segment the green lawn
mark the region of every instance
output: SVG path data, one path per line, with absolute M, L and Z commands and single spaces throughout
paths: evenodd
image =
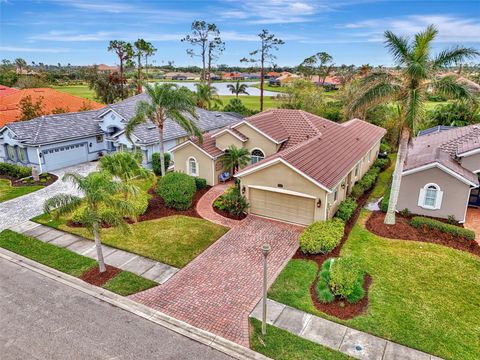
M 260 96 L 238 96 L 244 105 L 248 108 L 252 110 L 260 110 Z M 274 108 L 278 108 L 282 102 L 274 98 L 265 95 L 264 100 L 264 109 Z M 220 97 L 222 101 L 224 106 L 232 99 L 236 97 L 235 95 L 221 95 Z
M 375 186 L 370 195 L 369 200 L 372 201 L 378 200 L 379 198 L 383 196 L 390 183 L 393 172 L 395 168 L 395 164 L 397 155 L 396 153 L 388 155 L 391 162 L 389 168 L 381 172 L 378 177 Z
M 184 216 L 170 216 L 164 218 L 136 223 L 131 226 L 132 234 L 127 236 L 117 229 L 110 228 L 102 230 L 102 242 L 107 245 L 131 252 L 164 263 L 180 268 L 186 265 L 220 237 L 229 230 L 225 227 L 215 224 L 203 219 Z M 66 225 L 68 218 L 64 217 L 54 221 L 48 214 L 43 214 L 31 220 L 87 238 L 92 239 L 92 235 L 84 228 L 74 228 Z
M 95 266 L 98 266 L 96 261 L 68 250 L 9 230 L 4 230 L 0 235 L 0 247 L 4 248 L 15 253 L 75 277 L 79 277 L 88 270 Z M 103 287 L 108 290 L 124 296 L 127 296 L 137 292 L 142 291 L 157 285 L 157 283 L 148 279 L 143 278 L 135 274 L 126 271 L 122 271 L 112 279 L 107 282 Z
M 96 97 L 95 91 L 90 89 L 87 85 L 72 85 L 68 86 L 53 86 L 53 88 L 59 91 L 63 92 L 80 97 L 98 102 L 98 99 Z
M 0 179 L 0 203 L 9 200 L 38 190 L 44 187 L 37 185 L 31 186 L 25 186 L 15 187 L 11 186 L 11 181 L 7 179 Z
M 480 258 L 468 253 L 435 244 L 381 238 L 367 231 L 362 225 L 368 216 L 368 211 L 363 211 L 358 223 L 353 229 L 341 252 L 341 256 L 353 256 L 374 279 L 369 291 L 369 306 L 366 314 L 347 321 L 338 320 L 316 310 L 309 296 L 309 288 L 317 271 L 315 263 L 298 260 L 291 260 L 269 291 L 270 298 L 303 310 L 414 348 L 449 359 L 475 359 L 480 352 Z
M 250 319 L 250 329 L 251 349 L 273 359 L 280 360 L 343 360 L 351 358 L 344 354 L 325 347 L 294 335 L 286 331 L 267 324 L 267 333 L 263 337 L 261 333 L 261 321 L 254 319 Z

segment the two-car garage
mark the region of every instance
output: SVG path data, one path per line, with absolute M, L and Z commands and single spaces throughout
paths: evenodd
M 82 143 L 72 144 L 43 150 L 42 153 L 43 157 L 44 171 L 50 171 L 82 163 L 88 161 L 88 156 L 87 143 L 83 142 Z

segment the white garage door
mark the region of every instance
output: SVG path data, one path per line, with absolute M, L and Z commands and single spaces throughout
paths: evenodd
M 299 196 L 265 190 L 250 188 L 250 197 L 251 213 L 254 214 L 280 220 L 305 225 L 309 225 L 314 221 L 315 199 Z
M 46 171 L 50 171 L 86 162 L 88 161 L 87 147 L 87 143 L 79 143 L 55 148 L 42 151 L 45 163 L 44 167 Z

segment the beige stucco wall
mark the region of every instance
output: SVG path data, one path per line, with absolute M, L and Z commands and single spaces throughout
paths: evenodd
M 228 148 L 229 146 L 233 145 L 238 148 L 244 147 L 243 146 L 243 142 L 239 140 L 239 139 L 227 132 L 215 137 L 216 143 L 216 147 L 220 149 L 220 150 L 224 150 Z
M 430 169 L 403 176 L 402 179 L 399 197 L 397 205 L 397 210 L 409 209 L 412 213 L 429 216 L 443 218 L 448 218 L 449 215 L 453 215 L 457 221 L 464 221 L 465 214 L 468 202 L 470 191 L 470 187 L 466 184 L 437 168 Z M 433 183 L 439 186 L 441 191 L 443 191 L 443 196 L 441 208 L 433 210 L 423 208 L 418 206 L 418 202 L 420 190 L 428 183 Z
M 478 172 L 479 169 L 480 171 L 480 154 L 475 154 L 470 156 L 464 157 L 461 160 L 461 165 L 469 170 L 473 172 Z
M 248 149 L 250 152 L 254 149 L 261 149 L 264 153 L 266 157 L 272 155 L 276 153 L 278 149 L 278 145 L 273 142 L 247 125 L 243 124 L 235 128 L 247 137 L 249 139 L 244 143 L 244 147 Z
M 277 163 L 261 170 L 241 177 L 241 187 L 245 186 L 246 190 L 245 195 L 249 201 L 249 185 L 264 186 L 274 188 L 278 188 L 279 183 L 284 186 L 280 189 L 293 191 L 309 195 L 316 197 L 315 204 L 320 198 L 321 202 L 321 208 L 315 207 L 315 212 L 314 217 L 315 221 L 321 220 L 325 220 L 325 207 L 326 191 L 325 191 L 313 183 L 291 169 L 282 163 Z
M 216 181 L 214 177 L 214 161 L 196 147 L 190 144 L 187 144 L 182 147 L 174 151 L 174 170 L 179 172 L 188 173 L 187 162 L 190 157 L 194 157 L 196 159 L 198 168 L 198 177 L 204 178 L 207 180 L 207 184 L 211 185 L 215 185 Z

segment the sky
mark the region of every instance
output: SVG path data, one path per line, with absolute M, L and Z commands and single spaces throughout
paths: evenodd
M 398 1 L 382 0 L 220 0 L 203 1 L 125 0 L 0 0 L 0 58 L 12 59 L 19 57 L 38 63 L 84 65 L 105 63 L 111 65 L 117 62 L 115 55 L 107 51 L 109 41 L 114 39 L 133 42 L 139 37 L 151 42 L 158 50 L 153 59 L 155 65 L 161 65 L 173 60 L 175 65 L 200 65 L 199 59 L 186 54 L 187 45 L 179 40 L 188 33 L 193 19 L 216 23 L 227 46 L 218 64 L 240 65 L 240 59 L 259 46 L 258 33 L 263 29 L 267 29 L 286 42 L 277 53 L 276 65 L 291 66 L 300 64 L 303 59 L 320 51 L 325 51 L 332 55 L 336 64 L 349 64 L 392 65 L 391 58 L 383 45 L 383 34 L 386 29 L 401 35 L 409 36 L 423 29 L 429 24 L 435 24 L 440 31 L 433 51 L 459 44 L 480 49 L 480 0 L 459 1 L 455 0 Z

